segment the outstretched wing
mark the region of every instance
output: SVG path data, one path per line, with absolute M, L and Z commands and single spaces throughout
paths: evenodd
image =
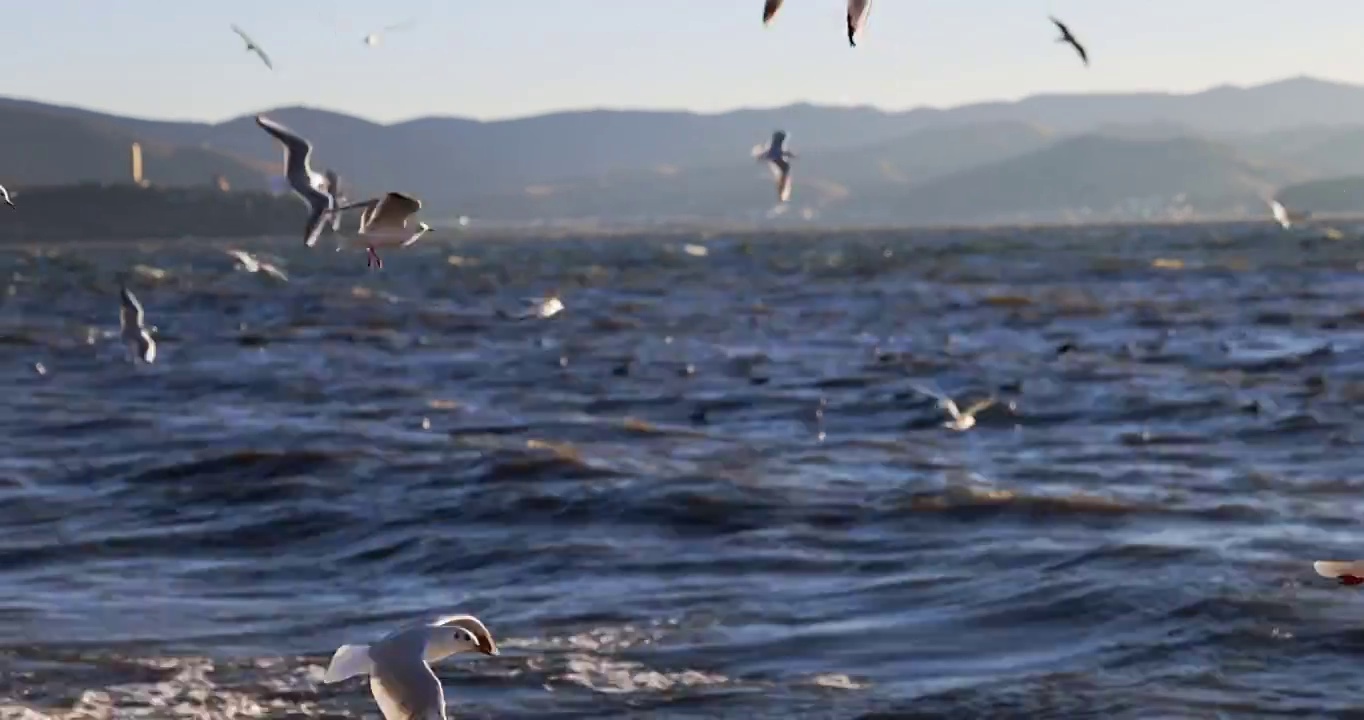
M 766 0 L 763 12 L 763 21 L 764 25 L 769 24 L 783 4 L 783 0 Z
M 121 328 L 125 329 L 130 327 L 141 328 L 144 324 L 145 313 L 140 303 L 133 293 L 124 286 L 120 291 L 121 297 L 120 320 Z

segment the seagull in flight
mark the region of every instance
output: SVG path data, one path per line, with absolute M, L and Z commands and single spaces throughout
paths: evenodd
M 403 22 L 387 26 L 374 33 L 367 34 L 364 38 L 364 42 L 367 46 L 372 47 L 376 46 L 380 43 L 382 34 L 406 28 L 412 26 L 416 20 L 408 20 Z
M 269 69 L 273 70 L 272 62 L 268 56 L 251 37 L 248 36 L 241 28 L 234 24 L 230 27 L 235 33 L 239 35 L 246 44 L 246 50 L 249 52 L 254 52 L 263 62 Z
M 1292 229 L 1294 224 L 1306 221 L 1310 216 L 1308 212 L 1292 211 L 1276 200 L 1269 200 L 1268 202 L 1275 221 L 1279 223 L 1284 230 Z
M 422 203 L 416 198 L 399 192 L 389 192 L 384 196 L 336 208 L 336 212 L 363 207 L 358 234 L 367 236 L 367 266 L 380 268 L 384 266 L 375 247 L 408 247 L 432 228 L 424 222 L 419 222 L 415 232 L 407 226 L 408 220 L 420 210 Z
M 871 0 L 848 0 L 847 7 L 847 35 L 850 46 L 856 47 L 855 37 L 859 31 L 865 24 L 871 10 Z
M 955 431 L 965 431 L 974 427 L 976 423 L 976 414 L 996 404 L 998 400 L 993 396 L 980 401 L 970 406 L 963 412 L 952 398 L 939 391 L 924 386 L 914 385 L 913 389 L 922 394 L 937 399 L 940 408 L 945 409 L 952 419 L 942 425 Z
M 229 249 L 224 252 L 238 261 L 237 266 L 247 272 L 252 273 L 262 272 L 281 281 L 288 282 L 288 276 L 276 266 L 270 263 L 261 261 L 249 253 L 236 249 Z
M 779 202 L 784 203 L 789 201 L 792 189 L 789 160 L 795 158 L 795 154 L 784 148 L 788 133 L 778 130 L 773 133 L 770 143 L 766 146 L 759 145 L 754 147 L 752 155 L 755 159 L 767 162 L 775 177 Z
M 13 208 L 17 209 L 10 197 L 8 190 L 4 186 L 0 185 L 0 199 L 2 199 L 4 203 Z
M 770 24 L 776 14 L 783 4 L 783 0 L 766 0 L 764 5 L 763 14 L 763 21 L 764 25 Z
M 283 144 L 286 151 L 285 162 L 287 179 L 294 193 L 308 205 L 309 212 L 304 231 L 305 244 L 309 247 L 314 246 L 330 213 L 335 210 L 332 195 L 318 187 L 326 182 L 318 182 L 319 175 L 310 168 L 311 143 L 287 128 L 263 115 L 256 115 L 257 124 Z
M 1065 24 L 1053 16 L 1048 17 L 1056 26 L 1063 35 L 1055 41 L 1061 43 L 1068 43 L 1074 48 L 1086 66 L 1088 68 L 1089 62 L 1086 50 L 1071 32 Z
M 373 644 L 343 645 L 336 650 L 322 679 L 323 683 L 337 683 L 358 675 L 368 675 L 371 690 L 385 720 L 446 720 L 445 698 L 442 685 L 429 664 L 458 653 L 476 652 L 495 657 L 500 653 L 491 634 L 481 621 L 470 615 L 453 615 L 439 618 L 430 623 L 410 625 L 396 630 Z
M 122 286 L 120 291 L 121 297 L 120 320 L 120 336 L 128 348 L 131 357 L 149 364 L 154 362 L 156 355 L 156 345 L 145 325 L 145 314 L 142 306 L 136 297 L 126 286 Z

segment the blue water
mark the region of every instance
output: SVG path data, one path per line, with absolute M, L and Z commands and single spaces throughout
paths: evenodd
M 1191 718 L 1326 717 L 1364 711 L 1364 597 L 1313 574 L 1311 559 L 1364 557 L 1358 409 L 1364 396 L 1364 275 L 1359 241 L 1244 226 L 1203 227 L 437 241 L 386 255 L 383 272 L 368 271 L 362 255 L 284 241 L 231 244 L 278 260 L 292 276 L 287 284 L 237 271 L 221 247 L 193 241 L 0 249 L 0 705 L 66 718 L 73 710 L 132 717 L 378 717 L 366 682 L 318 683 L 332 650 L 436 613 L 473 612 L 493 630 L 503 656 L 451 658 L 438 666 L 453 716 L 499 718 Z M 120 278 L 140 296 L 161 345 L 155 366 L 129 365 L 115 339 Z M 952 432 L 923 384 L 970 402 L 998 395 L 970 432 Z M 522 298 L 559 291 L 568 310 L 550 320 L 508 320 Z

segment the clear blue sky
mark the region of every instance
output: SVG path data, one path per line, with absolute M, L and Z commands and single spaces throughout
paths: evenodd
M 388 122 L 427 114 L 498 118 L 585 107 L 678 108 L 708 111 L 799 102 L 870 104 L 888 108 L 939 106 L 1057 91 L 1196 90 L 1223 83 L 1246 84 L 1303 74 L 1364 84 L 1364 0 L 877 0 L 861 48 L 849 49 L 841 32 L 843 0 L 789 0 L 771 28 L 760 26 L 760 0 L 117 0 L 39 0 L 6 4 L 0 30 L 9 61 L 0 94 L 71 104 L 144 117 L 218 120 L 282 104 L 307 104 Z M 1061 16 L 1089 47 L 1095 66 L 1087 72 L 1065 48 L 1054 43 L 1048 12 Z M 273 74 L 244 52 L 230 25 L 238 23 L 264 46 L 276 62 Z M 412 18 L 418 25 L 391 35 L 376 49 L 361 44 L 367 31 Z

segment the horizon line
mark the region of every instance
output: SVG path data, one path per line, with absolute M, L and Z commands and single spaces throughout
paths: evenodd
M 920 105 L 897 108 L 884 107 L 869 103 L 859 104 L 820 103 L 803 100 L 768 106 L 738 106 L 714 111 L 700 111 L 683 108 L 654 107 L 604 106 L 559 109 L 534 113 L 490 118 L 458 115 L 424 114 L 390 122 L 380 122 L 368 117 L 329 108 L 303 104 L 285 105 L 243 112 L 216 120 L 129 115 L 110 110 L 73 103 L 10 95 L 0 95 L 3 99 L 73 110 L 145 122 L 177 123 L 215 125 L 274 111 L 289 109 L 304 109 L 352 118 L 383 127 L 390 127 L 418 121 L 435 119 L 464 121 L 482 124 L 491 124 L 522 121 L 553 116 L 606 113 L 682 114 L 703 117 L 714 117 L 743 112 L 768 112 L 796 107 L 835 108 L 850 110 L 871 110 L 885 114 L 905 114 L 924 111 L 945 112 L 984 105 L 1017 104 L 1031 99 L 1057 97 L 1107 97 L 1127 95 L 1159 95 L 1177 97 L 1190 97 L 1221 90 L 1247 90 L 1296 81 L 1308 81 L 1364 89 L 1364 84 L 1300 73 L 1250 84 L 1221 83 L 1185 92 L 1141 88 L 1091 92 L 1036 92 L 1010 97 L 976 100 L 948 106 Z

